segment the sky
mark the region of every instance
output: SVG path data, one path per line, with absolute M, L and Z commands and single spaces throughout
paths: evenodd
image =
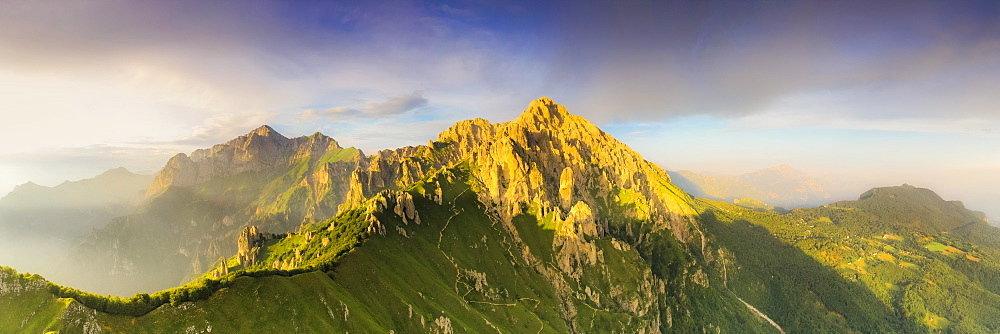
M 664 168 L 728 176 L 784 164 L 860 192 L 870 187 L 907 183 L 932 189 L 1000 221 L 1000 21 L 1000 3 L 993 1 L 552 1 L 448 1 L 444 2 L 374 1 L 13 1 L 0 0 L 0 195 L 29 180 L 44 185 L 91 177 L 119 165 L 138 172 L 155 173 L 171 155 L 224 142 L 266 123 L 289 137 L 320 132 L 371 154 L 380 149 L 425 143 L 456 121 L 480 116 L 496 123 L 513 119 L 534 99 L 545 95 L 590 120 Z

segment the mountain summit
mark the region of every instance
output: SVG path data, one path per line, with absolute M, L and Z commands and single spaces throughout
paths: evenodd
M 518 117 L 517 122 L 526 123 L 561 123 L 569 114 L 564 106 L 556 104 L 553 100 L 546 97 L 542 97 L 529 103 L 528 108 Z
M 273 137 L 283 139 L 288 139 L 276 131 L 268 125 L 263 125 L 247 134 L 246 136 L 270 137 Z

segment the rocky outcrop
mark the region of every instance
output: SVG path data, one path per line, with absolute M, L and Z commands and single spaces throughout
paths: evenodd
M 266 240 L 263 234 L 259 232 L 257 226 L 250 226 L 243 229 L 238 238 L 237 243 L 238 249 L 237 256 L 240 264 L 245 267 L 252 267 L 258 263 L 258 257 L 264 240 Z
M 228 275 L 229 271 L 229 267 L 225 257 L 222 257 L 220 260 L 221 263 L 219 268 L 213 271 L 213 278 L 217 279 L 224 276 Z
M 420 224 L 420 217 L 413 202 L 413 196 L 407 192 L 399 192 L 394 210 L 394 213 L 401 217 L 404 224 L 408 224 L 409 220 L 417 224 Z
M 366 199 L 383 190 L 395 190 L 419 180 L 432 170 L 444 167 L 445 160 L 435 159 L 433 149 L 427 146 L 408 146 L 393 150 L 384 150 L 380 151 L 351 175 L 349 190 L 342 208 L 355 206 L 362 203 Z

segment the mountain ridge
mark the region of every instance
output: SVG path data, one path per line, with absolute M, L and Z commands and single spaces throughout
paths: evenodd
M 876 196 L 781 213 L 691 197 L 671 182 L 670 175 L 621 142 L 547 98 L 539 98 L 514 120 L 495 124 L 480 118 L 457 122 L 427 144 L 379 151 L 368 159 L 356 159 L 356 168 L 339 179 L 344 198 L 335 217 L 325 220 L 272 212 L 274 200 L 308 204 L 314 190 L 298 190 L 327 158 L 304 155 L 298 165 L 272 172 L 246 171 L 236 175 L 218 174 L 199 184 L 167 187 L 154 201 L 187 200 L 193 192 L 202 198 L 274 187 L 241 209 L 263 211 L 239 217 L 270 217 L 253 223 L 224 225 L 218 219 L 231 211 L 194 215 L 173 211 L 182 218 L 164 226 L 226 226 L 228 241 L 242 247 L 214 252 L 202 276 L 185 286 L 125 300 L 86 295 L 69 289 L 48 287 L 53 296 L 72 298 L 64 327 L 105 326 L 116 330 L 160 332 L 257 329 L 296 332 L 365 331 L 439 332 L 736 332 L 929 332 L 934 330 L 985 331 L 1000 329 L 995 301 L 1000 284 L 990 281 L 1000 257 L 998 249 L 950 230 L 933 233 L 891 220 L 926 201 L 943 210 L 919 211 L 928 226 L 952 226 L 952 212 L 966 218 L 968 210 L 935 197 L 919 196 L 895 206 L 904 197 Z M 44 297 L 36 279 L 21 276 L 22 285 Z M 962 296 L 952 313 L 937 296 Z M 231 145 L 219 150 L 223 162 L 237 149 Z M 290 225 L 272 223 L 278 218 L 302 224 L 278 234 Z M 273 308 L 293 310 L 275 318 Z M 142 217 L 134 216 L 119 225 L 135 224 Z M 982 229 L 983 234 L 997 235 L 996 229 Z

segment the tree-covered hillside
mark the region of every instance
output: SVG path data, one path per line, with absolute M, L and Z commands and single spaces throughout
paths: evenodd
M 701 201 L 707 226 L 730 226 L 744 231 L 727 238 L 723 232 L 718 235 L 727 247 L 744 247 L 745 251 L 736 254 L 759 264 L 745 269 L 762 271 L 759 276 L 773 275 L 777 279 L 794 281 L 821 291 L 832 284 L 849 284 L 857 293 L 832 298 L 846 298 L 854 313 L 874 315 L 878 309 L 889 308 L 877 318 L 902 319 L 907 332 L 942 331 L 960 333 L 992 333 L 1000 330 L 1000 255 L 996 242 L 1000 231 L 986 224 L 981 213 L 966 210 L 960 203 L 944 201 L 930 190 L 906 186 L 877 188 L 863 194 L 858 201 L 844 201 L 816 208 L 793 210 L 786 214 L 756 211 L 721 202 Z M 784 256 L 787 251 L 802 252 L 823 266 L 826 278 L 822 279 L 806 270 L 788 268 L 770 258 Z M 775 290 L 766 286 L 771 283 L 742 279 L 737 281 L 760 302 L 775 301 Z M 867 304 L 851 301 L 869 295 Z M 778 250 L 765 250 L 764 245 L 774 245 Z M 849 314 L 837 313 L 850 321 Z

